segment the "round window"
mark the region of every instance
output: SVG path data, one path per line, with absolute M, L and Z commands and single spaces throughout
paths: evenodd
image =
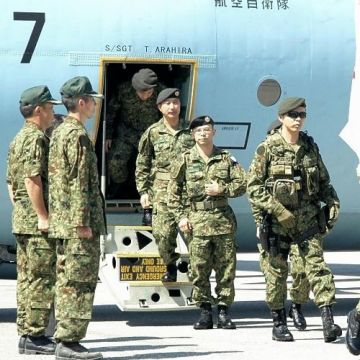
M 265 106 L 271 106 L 277 103 L 281 95 L 281 87 L 279 83 L 275 80 L 273 79 L 267 79 L 263 81 L 262 81 L 259 86 L 257 92 L 257 97 L 260 103 Z

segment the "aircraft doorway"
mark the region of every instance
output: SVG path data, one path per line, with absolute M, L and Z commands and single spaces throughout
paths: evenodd
M 197 69 L 196 60 L 139 59 L 111 58 L 103 58 L 101 62 L 100 81 L 100 89 L 105 96 L 101 109 L 98 113 L 95 132 L 95 142 L 102 182 L 102 190 L 105 194 L 106 206 L 108 211 L 139 211 L 139 195 L 136 189 L 135 178 L 135 166 L 139 139 L 147 127 L 132 126 L 136 123 L 141 125 L 142 102 L 139 98 L 135 100 L 138 104 L 135 111 L 132 111 L 132 102 L 127 100 L 121 94 L 125 93 L 136 98 L 136 92 L 132 85 L 132 79 L 135 73 L 142 69 L 150 69 L 156 73 L 158 80 L 158 84 L 153 94 L 152 104 L 154 104 L 155 110 L 151 112 L 151 123 L 155 123 L 161 118 L 161 114 L 157 109 L 155 103 L 157 95 L 163 88 L 172 87 L 180 89 L 181 109 L 180 117 L 190 121 L 193 111 Z M 104 131 L 104 119 L 106 119 L 105 126 L 109 121 L 113 126 Z M 118 173 L 121 182 L 115 182 L 114 174 Z M 110 143 L 110 149 L 106 149 Z M 127 121 L 131 118 L 136 120 Z

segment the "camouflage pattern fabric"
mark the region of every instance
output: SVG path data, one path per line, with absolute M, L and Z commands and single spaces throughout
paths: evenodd
M 100 192 L 95 153 L 93 146 L 83 124 L 72 117 L 67 117 L 64 121 L 53 133 L 50 146 L 49 161 L 49 196 L 50 218 L 50 236 L 57 238 L 57 270 L 55 316 L 57 320 L 55 339 L 63 341 L 78 341 L 85 336 L 87 327 L 91 317 L 94 295 L 98 273 L 100 250 L 100 242 L 99 235 L 105 234 L 104 202 Z M 94 234 L 92 239 L 78 239 L 77 226 L 89 226 Z
M 330 206 L 339 202 L 336 192 L 330 183 L 330 178 L 317 147 L 312 138 L 300 131 L 297 151 L 281 137 L 280 130 L 275 130 L 258 146 L 248 174 L 248 193 L 255 221 L 258 226 L 262 221 L 261 215 L 264 210 L 273 214 L 272 231 L 276 234 L 288 237 L 296 242 L 298 238 L 309 229 L 318 227 L 318 216 L 320 212 L 321 201 Z M 305 265 L 305 272 L 315 297 L 315 302 L 318 306 L 331 305 L 335 300 L 335 286 L 331 271 L 324 262 L 322 247 L 322 238 L 320 234 L 316 234 L 303 241 L 299 244 L 299 253 Z M 267 299 L 269 307 L 274 310 L 283 308 L 286 294 L 287 262 L 282 255 L 273 258 L 261 250 L 262 261 L 267 258 L 268 266 L 263 266 L 267 287 Z M 276 209 L 280 206 L 284 207 L 294 215 L 296 225 L 290 229 L 283 227 L 277 219 Z
M 48 178 L 47 174 L 48 162 L 48 140 L 42 131 L 34 124 L 26 121 L 23 127 L 16 136 L 10 145 L 7 162 L 7 183 L 11 184 L 15 202 L 12 215 L 12 232 L 15 234 L 28 234 L 41 235 L 42 233 L 38 229 L 38 218 L 36 213 L 33 208 L 25 186 L 25 178 L 30 177 L 41 176 L 45 204 L 47 205 L 48 189 Z
M 300 254 L 298 244 L 290 244 L 290 250 L 289 254 L 290 264 L 290 272 L 293 280 L 289 291 L 292 302 L 298 304 L 302 304 L 306 303 L 309 299 L 310 291 L 310 284 L 306 276 L 305 267 L 305 263 Z
M 356 307 L 357 313 L 360 314 L 360 301 L 359 301 Z
M 234 282 L 236 267 L 236 249 L 235 245 L 236 219 L 231 207 L 227 205 L 207 210 L 199 210 L 188 205 L 206 200 L 216 201 L 225 200 L 229 197 L 238 197 L 246 192 L 246 175 L 243 169 L 230 155 L 227 151 L 216 148 L 206 164 L 201 157 L 195 145 L 190 151 L 186 152 L 178 163 L 174 164 L 171 174 L 168 197 L 169 207 L 173 212 L 177 222 L 181 219 L 187 217 L 193 228 L 190 244 L 190 253 L 191 275 L 194 287 L 192 296 L 194 301 L 199 305 L 203 302 L 209 302 L 229 306 L 234 301 Z M 205 196 L 205 184 L 209 182 L 214 179 L 220 186 L 220 194 L 216 196 Z M 216 275 L 216 286 L 215 291 L 218 298 L 212 299 L 209 279 L 213 268 Z M 186 202 L 184 202 L 184 191 L 185 195 Z
M 57 270 L 55 312 L 55 317 L 57 321 L 56 331 L 54 337 L 59 340 L 68 342 L 79 341 L 85 337 L 88 325 L 92 315 L 94 297 L 97 281 L 99 266 L 100 242 L 99 236 L 91 239 L 75 239 L 57 240 Z
M 128 177 L 128 162 L 133 154 L 137 154 L 137 149 L 139 142 L 141 136 L 148 127 L 156 122 L 161 114 L 156 104 L 156 100 L 159 92 L 163 89 L 163 85 L 158 85 L 150 98 L 144 101 L 140 99 L 129 81 L 120 85 L 115 95 L 110 101 L 108 107 L 106 134 L 106 139 L 112 139 L 112 144 L 108 156 L 108 174 L 111 180 L 115 183 L 120 183 L 125 182 Z
M 36 336 L 44 335 L 49 322 L 50 315 L 54 302 L 55 271 L 56 261 L 56 242 L 52 239 L 48 239 L 46 235 L 39 236 L 29 235 L 16 235 L 17 248 L 17 323 L 19 336 L 29 334 Z
M 223 235 L 207 236 L 198 237 L 194 236 L 190 243 L 190 251 L 191 273 L 193 285 L 192 299 L 198 305 L 204 302 L 229 306 L 233 303 L 235 294 L 234 283 L 236 268 L 236 251 L 234 234 L 227 234 Z M 216 286 L 215 288 L 216 298 L 213 298 L 211 294 L 210 276 L 213 269 L 215 272 Z
M 71 117 L 67 117 L 64 121 L 53 133 L 50 146 L 49 161 L 49 197 L 50 219 L 49 236 L 55 238 L 77 238 L 77 226 L 87 226 L 91 227 L 94 235 L 98 235 L 105 234 L 104 202 L 100 190 L 97 166 L 97 160 L 93 145 L 83 124 Z
M 12 217 L 12 230 L 16 237 L 17 253 L 17 324 L 18 334 L 39 336 L 45 333 L 54 299 L 55 269 L 55 242 L 47 239 L 47 235 L 38 230 L 38 217 L 33 208 L 25 186 L 25 178 L 41 176 L 45 204 L 47 204 L 48 188 L 47 174 L 48 156 L 48 140 L 42 131 L 34 124 L 26 121 L 23 127 L 16 136 L 10 145 L 7 162 L 7 183 L 11 185 L 15 202 Z
M 180 120 L 179 129 L 173 135 L 165 125 L 162 119 L 148 128 L 141 138 L 139 145 L 139 152 L 136 163 L 136 181 L 137 189 L 140 195 L 145 194 L 151 195 L 153 204 L 153 234 L 159 248 L 159 252 L 166 265 L 174 263 L 179 256 L 175 251 L 176 243 L 176 222 L 172 213 L 168 209 L 168 185 L 170 178 L 170 173 L 171 165 L 176 157 L 183 153 L 194 145 L 194 140 L 192 139 L 186 121 Z
M 190 151 L 186 152 L 172 168 L 168 199 L 169 207 L 175 215 L 177 221 L 185 217 L 189 218 L 190 222 L 193 227 L 193 236 L 209 236 L 235 233 L 236 229 L 236 218 L 230 206 L 226 206 L 208 210 L 202 210 L 192 211 L 190 206 L 184 203 L 184 190 L 189 203 L 207 201 L 220 201 L 229 198 L 241 196 L 246 190 L 246 174 L 244 170 L 236 161 L 231 159 L 230 155 L 227 151 L 216 148 L 206 164 L 200 155 L 195 145 Z M 220 194 L 216 196 L 209 196 L 205 195 L 205 184 L 210 182 L 214 180 L 220 185 Z

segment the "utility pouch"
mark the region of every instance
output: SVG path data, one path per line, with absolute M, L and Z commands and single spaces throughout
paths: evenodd
M 326 215 L 326 211 L 325 207 L 322 207 L 319 212 L 317 216 L 318 225 L 319 227 L 319 231 L 321 234 L 325 234 L 327 231 L 327 224 Z

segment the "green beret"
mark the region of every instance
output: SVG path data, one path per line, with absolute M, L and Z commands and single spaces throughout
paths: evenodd
M 99 98 L 103 98 L 103 95 L 101 94 L 96 93 L 93 89 L 89 79 L 87 77 L 83 76 L 80 76 L 72 78 L 64 83 L 60 90 L 61 95 L 63 96 L 73 98 L 71 97 L 89 96 Z
M 279 115 L 283 115 L 301 106 L 306 107 L 305 100 L 304 98 L 294 97 L 290 97 L 285 99 L 280 103 L 278 113 Z
M 166 88 L 160 92 L 157 98 L 156 104 L 158 105 L 162 103 L 164 101 L 170 98 L 178 98 L 180 97 L 180 93 L 179 89 L 175 88 Z
M 158 78 L 155 72 L 152 70 L 148 68 L 143 68 L 133 75 L 132 80 L 132 84 L 133 88 L 137 91 L 143 91 L 151 89 L 157 86 Z
M 28 89 L 24 91 L 21 95 L 20 101 L 19 102 L 21 106 L 32 105 L 34 106 L 46 103 L 59 104 L 61 104 L 61 101 L 55 100 L 52 96 L 47 86 L 43 85 L 44 86 L 36 86 Z
M 189 127 L 190 129 L 191 130 L 197 127 L 206 125 L 210 125 L 214 126 L 214 122 L 212 118 L 210 116 L 206 115 L 204 116 L 200 116 L 192 120 Z

